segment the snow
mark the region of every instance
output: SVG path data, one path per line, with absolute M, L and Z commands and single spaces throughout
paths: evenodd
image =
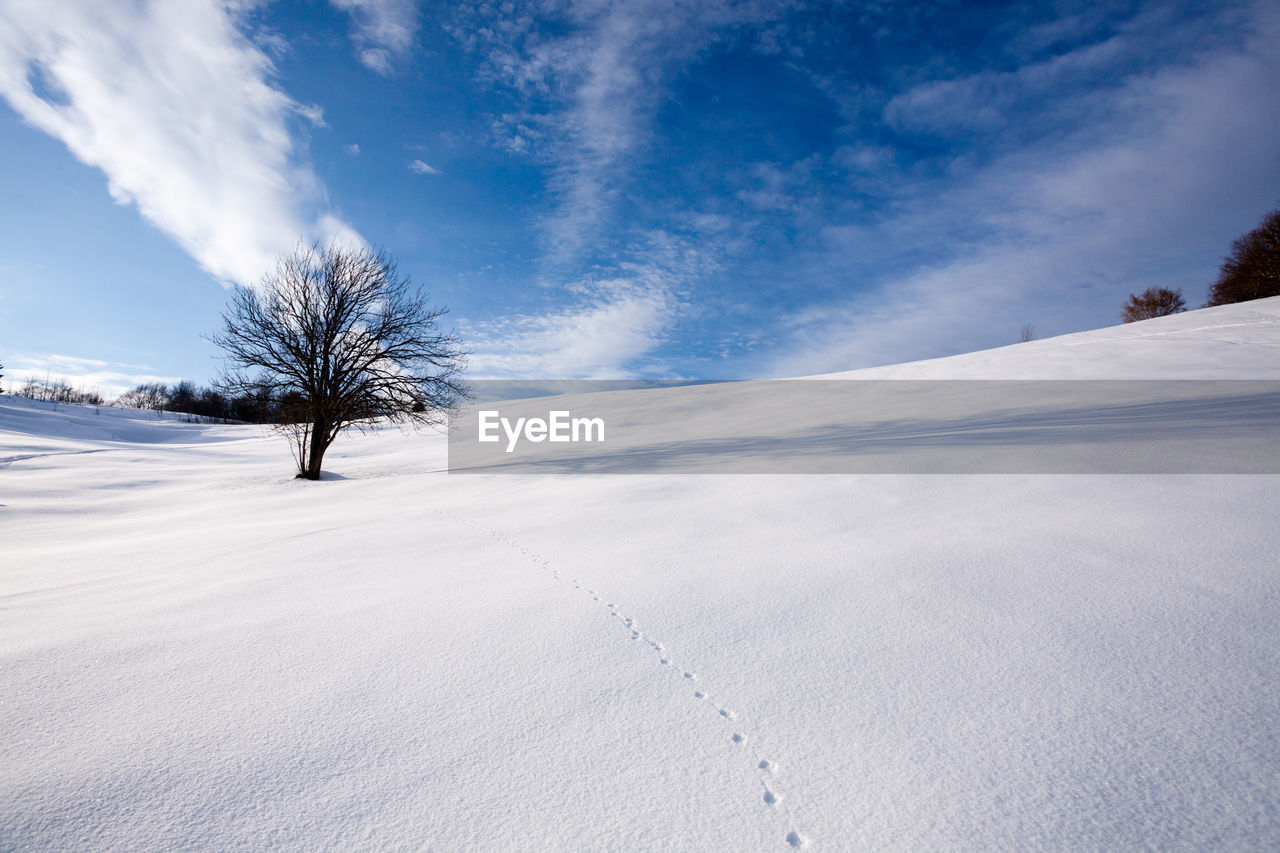
M 1021 343 L 996 349 L 936 359 L 835 374 L 815 378 L 916 379 L 1280 379 L 1280 297 L 1209 308 L 1108 328 Z
M 285 443 L 255 427 L 198 425 L 139 412 L 43 404 L 0 397 L 0 845 L 4 850 L 362 849 L 587 850 L 1114 849 L 1276 848 L 1280 839 L 1280 576 L 1276 564 L 1280 477 L 1247 475 L 1055 476 L 446 475 L 444 436 L 386 430 L 339 439 L 319 483 L 293 481 Z M 1280 298 L 856 375 L 926 378 L 1276 378 Z

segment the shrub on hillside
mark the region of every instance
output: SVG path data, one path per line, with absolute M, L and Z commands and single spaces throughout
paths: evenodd
M 1141 294 L 1131 294 L 1122 309 L 1122 319 L 1126 323 L 1175 314 L 1185 311 L 1185 303 L 1181 291 L 1164 288 L 1149 288 Z

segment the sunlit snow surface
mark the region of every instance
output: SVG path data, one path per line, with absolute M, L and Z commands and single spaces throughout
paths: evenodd
M 444 475 L 444 437 L 384 431 L 339 439 L 319 483 L 293 481 L 286 445 L 255 427 L 203 426 L 131 411 L 43 405 L 0 397 L 0 850 L 758 850 L 1264 848 L 1280 847 L 1280 476 L 1048 476 Z M 851 376 L 933 378 L 1280 378 L 1280 298 Z

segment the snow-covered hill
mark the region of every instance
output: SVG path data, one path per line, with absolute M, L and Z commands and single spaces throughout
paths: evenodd
M 898 379 L 1280 379 L 1280 296 L 1238 304 L 1214 307 L 1124 325 L 1016 344 L 1001 348 L 949 357 L 829 375 L 833 378 Z
M 444 437 L 384 431 L 339 439 L 319 483 L 293 481 L 285 444 L 255 427 L 190 425 L 142 413 L 49 406 L 0 398 L 0 849 L 25 850 L 333 849 L 537 850 L 1038 849 L 1267 849 L 1280 843 L 1280 572 L 1276 563 L 1280 478 L 1272 476 L 446 476 Z M 1280 300 L 1273 299 L 856 375 L 925 378 L 1274 378 L 1280 346 Z

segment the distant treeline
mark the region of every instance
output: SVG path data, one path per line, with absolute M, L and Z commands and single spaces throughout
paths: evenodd
M 248 393 L 229 395 L 210 387 L 201 387 L 190 381 L 182 381 L 171 386 L 164 383 L 142 383 L 109 402 L 97 391 L 74 387 L 62 379 L 43 379 L 29 378 L 26 382 L 11 389 L 12 395 L 42 401 L 97 406 L 109 406 L 178 413 L 209 421 L 234 421 L 252 423 L 279 423 L 289 401 L 282 402 L 269 388 L 261 388 Z
M 143 383 L 126 392 L 114 401 L 115 406 L 181 413 L 209 419 L 238 421 L 252 423 L 277 423 L 280 415 L 280 403 L 269 388 L 261 388 L 252 393 L 229 395 L 211 387 L 201 387 L 190 381 L 183 381 L 171 386 L 161 383 Z
M 98 392 L 74 387 L 60 379 L 41 379 L 29 378 L 24 384 L 10 389 L 13 395 L 30 399 L 59 403 L 68 403 L 99 406 L 107 403 Z

